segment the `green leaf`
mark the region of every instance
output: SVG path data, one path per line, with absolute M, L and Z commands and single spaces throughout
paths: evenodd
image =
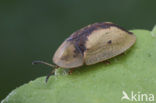
M 108 60 L 112 63 L 108 64 L 102 62 L 95 65 L 88 66 L 84 66 L 75 70 L 71 75 L 63 75 L 51 76 L 47 84 L 45 82 L 45 77 L 40 77 L 35 80 L 21 86 L 11 92 L 1 103 L 130 103 L 133 101 L 125 100 L 121 101 L 121 97 L 123 96 L 122 92 L 125 91 L 129 97 L 132 91 L 137 94 L 141 93 L 152 94 L 156 94 L 156 37 L 152 36 L 150 31 L 144 30 L 131 30 L 137 37 L 135 45 L 123 54 Z M 59 69 L 58 74 L 64 72 L 63 69 Z
M 156 24 L 151 32 L 152 36 L 155 36 L 156 38 Z

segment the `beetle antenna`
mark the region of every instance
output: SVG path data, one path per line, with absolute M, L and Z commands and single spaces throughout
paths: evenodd
M 51 75 L 55 74 L 55 70 L 56 69 L 52 70 L 53 71 L 49 73 L 46 77 L 45 82 L 47 83 L 48 80 Z
M 33 66 L 35 64 L 42 64 L 50 66 L 50 67 L 54 68 L 56 68 L 52 70 L 46 77 L 45 83 L 46 81 L 46 84 L 50 76 L 54 74 L 56 69 L 59 68 L 57 67 L 59 66 L 55 65 L 42 61 L 38 60 L 32 62 Z
M 35 64 L 44 64 L 49 66 L 53 68 L 57 68 L 57 66 L 43 61 L 37 60 L 32 62 L 33 66 Z

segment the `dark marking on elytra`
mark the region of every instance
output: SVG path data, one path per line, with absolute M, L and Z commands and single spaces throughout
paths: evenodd
M 88 36 L 94 31 L 100 29 L 106 29 L 112 27 L 116 27 L 126 32 L 131 35 L 133 34 L 133 33 L 126 30 L 118 26 L 118 25 L 107 22 L 104 22 L 100 23 L 95 23 L 87 26 L 75 32 L 68 38 L 67 37 L 67 41 L 69 41 L 73 43 L 77 46 L 77 49 L 78 47 L 81 52 L 83 56 L 84 51 L 87 49 L 85 45 L 87 40 L 88 40 Z M 111 44 L 111 41 L 110 42 Z
M 113 42 L 110 40 L 106 43 L 111 44 Z
M 62 55 L 61 60 L 66 60 L 66 61 L 70 58 L 67 56 L 63 56 Z

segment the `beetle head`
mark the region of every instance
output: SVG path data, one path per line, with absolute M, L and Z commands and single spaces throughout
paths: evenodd
M 59 66 L 63 68 L 73 68 L 78 67 L 83 65 L 84 61 L 83 55 L 82 54 L 79 49 L 77 49 L 73 42 L 69 41 L 65 40 L 67 41 L 64 41 L 62 45 L 58 48 L 54 55 L 53 60 L 54 63 Z

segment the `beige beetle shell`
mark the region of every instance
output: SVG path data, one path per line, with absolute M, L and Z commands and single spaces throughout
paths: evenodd
M 74 68 L 82 66 L 83 64 L 90 65 L 109 59 L 122 53 L 132 46 L 135 42 L 136 40 L 136 36 L 122 28 L 112 23 L 108 22 L 103 22 L 105 23 L 96 23 L 83 28 L 74 33 L 62 43 L 62 44 L 57 50 L 55 53 L 53 58 L 53 62 L 57 65 L 63 68 Z

